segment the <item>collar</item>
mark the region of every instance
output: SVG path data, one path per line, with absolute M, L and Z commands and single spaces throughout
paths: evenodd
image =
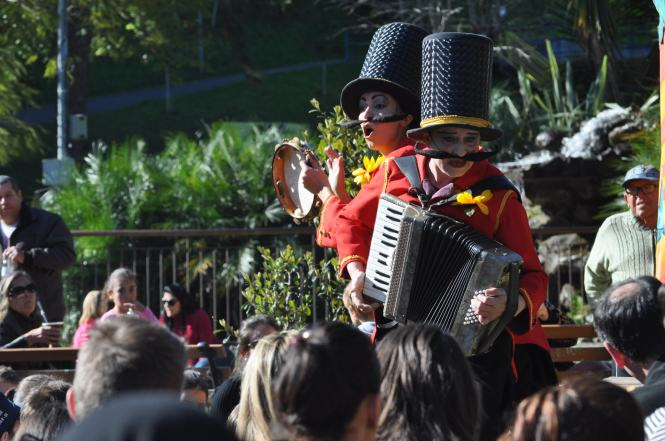
M 396 158 L 410 155 L 414 154 L 414 146 L 413 148 L 414 141 L 409 138 L 405 137 L 402 141 L 399 146 L 387 155 L 388 158 Z

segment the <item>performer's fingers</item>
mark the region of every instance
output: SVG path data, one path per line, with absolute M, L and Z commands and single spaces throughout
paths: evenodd
M 329 144 L 325 149 L 324 151 L 329 159 L 334 159 L 340 157 L 340 155 L 338 151 L 331 146 Z

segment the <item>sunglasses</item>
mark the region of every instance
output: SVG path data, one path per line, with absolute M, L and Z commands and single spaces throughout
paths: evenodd
M 37 292 L 37 288 L 35 284 L 32 283 L 25 286 L 15 286 L 9 289 L 8 296 L 10 298 L 17 297 L 27 293 L 33 293 L 33 294 Z
M 172 299 L 170 300 L 162 300 L 162 303 L 165 305 L 171 306 L 171 307 L 178 303 L 178 300 L 176 299 Z
M 642 186 L 625 187 L 625 191 L 626 193 L 633 196 L 638 196 L 642 194 L 646 195 L 651 194 L 657 189 L 657 184 L 646 184 Z

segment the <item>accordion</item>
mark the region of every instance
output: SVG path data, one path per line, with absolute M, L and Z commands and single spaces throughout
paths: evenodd
M 467 225 L 445 216 L 433 213 L 384 193 L 379 204 L 366 271 L 363 294 L 384 303 L 384 315 L 400 323 L 423 322 L 436 325 L 456 339 L 467 356 L 487 352 L 497 337 L 513 317 L 517 307 L 519 270 L 523 260 L 519 255 Z M 508 296 L 506 309 L 503 315 L 492 322 L 482 325 L 471 308 L 471 300 L 483 290 L 490 287 L 504 288 Z

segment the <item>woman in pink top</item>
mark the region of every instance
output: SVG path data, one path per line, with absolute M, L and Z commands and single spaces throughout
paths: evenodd
M 134 272 L 126 268 L 118 268 L 111 273 L 104 287 L 104 291 L 108 298 L 113 301 L 114 307 L 103 315 L 101 320 L 105 320 L 111 317 L 125 314 L 132 315 L 151 321 L 157 321 L 156 317 L 149 308 L 137 301 L 137 277 Z
M 94 324 L 108 309 L 108 302 L 102 291 L 97 290 L 89 291 L 84 299 L 82 307 L 82 312 L 78 327 L 73 338 L 73 347 L 79 349 L 89 338 L 88 332 L 92 328 Z

